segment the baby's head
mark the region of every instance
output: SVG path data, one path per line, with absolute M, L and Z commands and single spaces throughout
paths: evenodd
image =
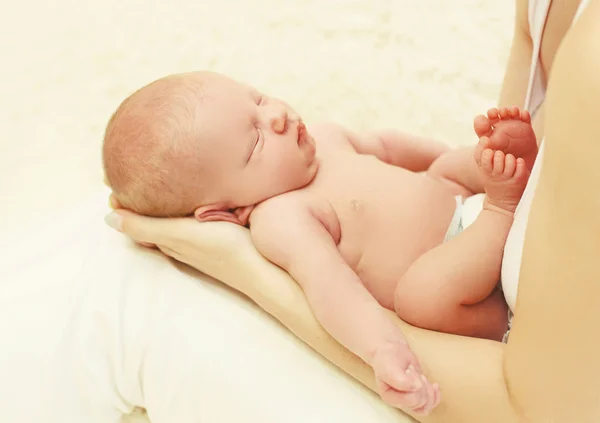
M 274 196 L 306 186 L 316 175 L 315 144 L 298 115 L 283 101 L 263 95 L 255 89 L 218 74 L 206 72 L 197 72 L 169 76 L 156 81 L 137 91 L 125 100 L 111 118 L 106 129 L 103 148 L 103 163 L 107 182 L 119 202 L 123 207 L 145 215 L 162 217 L 195 215 L 199 220 L 222 220 L 245 224 L 252 206 Z

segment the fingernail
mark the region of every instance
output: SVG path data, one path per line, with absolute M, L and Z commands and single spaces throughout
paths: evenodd
M 122 217 L 116 213 L 114 212 L 105 216 L 105 223 L 112 228 L 118 231 L 122 232 Z

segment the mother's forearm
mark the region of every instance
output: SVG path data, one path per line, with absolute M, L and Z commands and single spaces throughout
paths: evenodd
M 179 259 L 228 285 L 246 295 L 317 352 L 361 383 L 375 392 L 375 382 L 372 369 L 329 335 L 318 322 L 301 288 L 288 274 L 265 259 L 252 244 L 248 230 L 234 225 L 219 223 L 206 223 L 195 227 L 194 237 L 202 238 L 202 248 L 190 249 L 194 254 L 187 252 Z M 393 312 L 389 311 L 389 318 L 400 327 L 412 349 L 417 355 L 426 375 L 430 381 L 439 383 L 442 394 L 442 402 L 429 417 L 417 417 L 424 422 L 463 423 L 467 422 L 510 423 L 515 420 L 504 382 L 502 362 L 504 346 L 496 342 L 437 333 L 416 328 L 401 321 Z
M 419 359 L 426 375 L 430 381 L 439 383 L 442 394 L 442 404 L 427 417 L 412 416 L 422 422 L 459 423 L 471 422 L 512 423 L 515 419 L 504 381 L 502 363 L 504 345 L 500 343 L 472 338 L 467 338 L 424 330 L 405 324 L 391 310 L 388 317 L 399 326 Z M 262 308 L 278 320 L 293 333 L 329 361 L 375 392 L 375 382 L 372 369 L 355 355 L 341 345 L 322 328 L 311 309 L 302 290 L 286 273 L 267 262 L 263 263 L 257 260 L 253 265 L 253 272 L 247 275 L 247 279 L 234 282 L 239 286 L 244 286 L 243 291 Z

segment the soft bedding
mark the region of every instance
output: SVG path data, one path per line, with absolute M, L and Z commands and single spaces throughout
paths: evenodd
M 0 414 L 3 421 L 14 421 L 30 401 L 37 402 L 40 421 L 75 421 L 93 412 L 102 422 L 118 421 L 120 413 L 132 413 L 140 419 L 140 407 L 148 407 L 151 422 L 192 421 L 331 422 L 399 422 L 411 420 L 398 411 L 384 405 L 376 395 L 318 355 L 249 300 L 211 278 L 134 244 L 102 223 L 102 215 L 107 212 L 105 190 L 99 190 L 68 213 L 35 230 L 1 259 L 3 291 L 0 302 L 0 333 L 4 339 L 18 340 L 3 348 L 0 370 L 3 375 Z M 252 280 L 256 257 L 250 241 L 231 224 L 226 229 L 215 224 L 214 231 L 207 230 L 207 254 L 227 269 L 222 275 L 240 280 L 240 274 Z M 222 249 L 233 241 L 238 245 L 224 254 Z

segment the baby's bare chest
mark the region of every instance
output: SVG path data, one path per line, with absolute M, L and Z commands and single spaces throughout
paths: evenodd
M 400 272 L 420 254 L 438 244 L 444 236 L 453 213 L 455 201 L 451 193 L 442 185 L 426 176 L 388 165 L 375 158 L 346 151 L 339 151 L 334 154 L 327 152 L 321 158 L 320 170 L 309 190 L 311 194 L 319 197 L 331 207 L 341 229 L 341 235 L 338 245 L 339 250 L 346 261 L 361 277 L 363 281 Z

